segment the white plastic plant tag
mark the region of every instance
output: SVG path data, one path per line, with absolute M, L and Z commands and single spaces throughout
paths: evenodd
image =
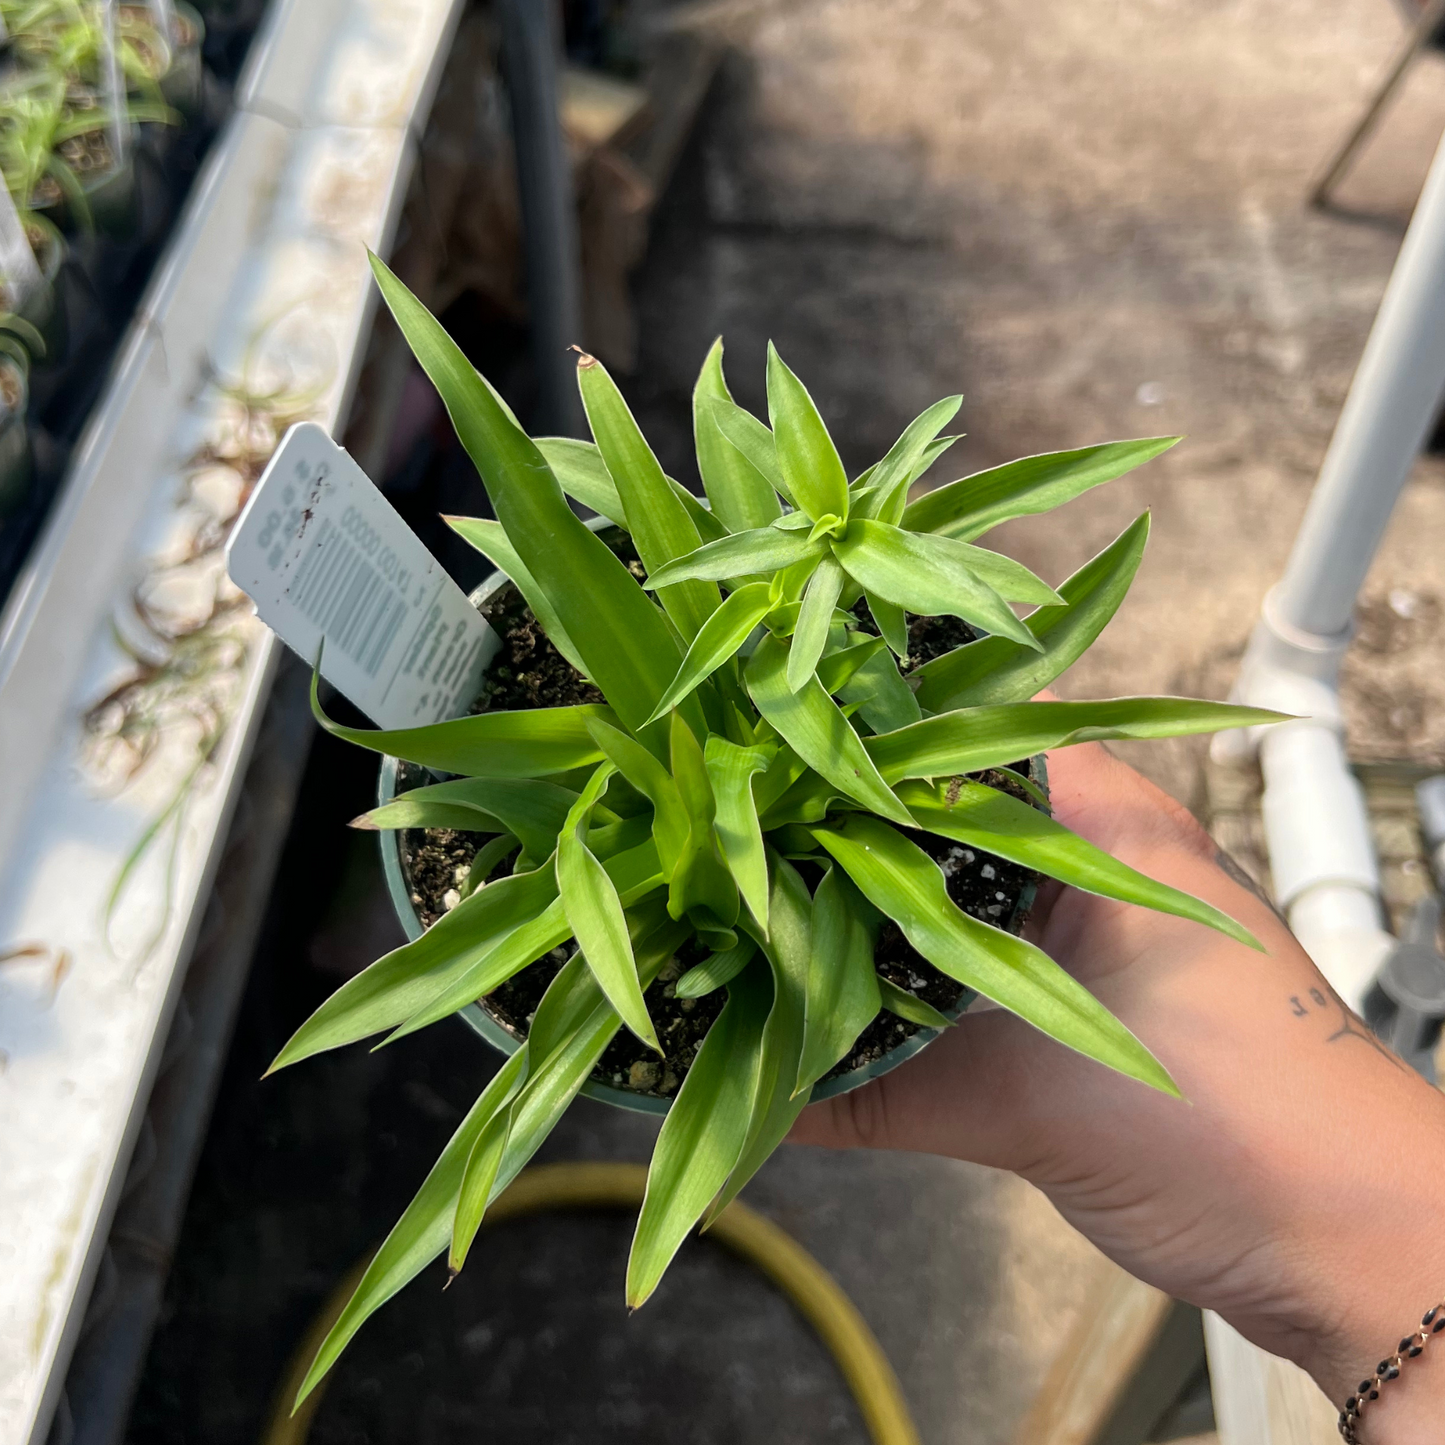
M 238 520 L 226 548 L 229 576 L 254 601 L 260 618 L 309 664 L 320 654 L 322 675 L 382 728 L 423 726 L 462 714 L 478 692 L 492 634 L 477 610 L 351 457 L 318 424 L 305 422 L 290 427 Z
M 4 305 L 16 311 L 41 283 L 41 273 L 8 187 L 0 182 L 0 277 L 5 293 Z

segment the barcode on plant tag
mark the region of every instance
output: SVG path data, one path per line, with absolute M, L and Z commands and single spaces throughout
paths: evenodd
M 340 537 L 329 518 L 324 520 L 315 547 L 304 556 L 290 590 L 297 607 L 373 679 L 405 616 L 405 602 L 351 543 Z
M 320 654 L 322 674 L 378 724 L 390 728 L 420 725 L 461 714 L 476 695 L 484 666 L 497 640 L 470 602 L 351 458 L 315 423 L 300 423 L 287 433 L 236 525 L 226 551 L 231 579 L 253 599 L 262 620 L 309 663 Z

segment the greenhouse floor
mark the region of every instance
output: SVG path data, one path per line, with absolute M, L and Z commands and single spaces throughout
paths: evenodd
M 721 331 L 737 399 L 761 410 L 763 342 L 770 336 L 813 391 L 852 471 L 876 459 L 911 416 L 942 394 L 964 391 L 963 428 L 940 481 L 1021 454 L 1127 436 L 1187 431 L 1190 440 L 1141 473 L 1073 504 L 1062 528 L 1016 523 L 993 540 L 1057 582 L 1149 506 L 1154 537 L 1134 594 L 1097 647 L 1061 685 L 1065 696 L 1226 691 L 1263 593 L 1280 570 L 1445 114 L 1442 60 L 1427 56 L 1328 215 L 1304 207 L 1309 180 L 1352 119 L 1401 30 L 1390 0 L 1243 0 L 1203 7 L 1176 0 L 813 0 L 694 8 L 731 46 L 636 281 L 642 360 L 626 389 L 666 468 L 688 479 L 690 385 L 707 344 Z M 260 1070 L 309 1007 L 394 939 L 371 843 L 340 831 L 372 789 L 367 760 L 318 740 L 129 1436 L 134 1442 L 256 1441 L 286 1359 L 333 1284 L 389 1227 L 493 1063 L 462 1025 L 451 1022 L 376 1054 L 347 1049 L 258 1084 Z M 710 1244 L 690 1244 L 653 1304 L 629 1319 L 621 1303 L 627 1221 L 583 1216 L 502 1225 L 445 1297 L 438 1267 L 370 1323 L 338 1373 L 309 1437 L 316 1442 L 451 1442 L 846 1441 L 868 1438 L 831 1362 L 777 1294 Z M 1023 1183 L 969 1166 L 924 1157 L 844 1156 L 795 1147 L 771 1161 L 746 1197 L 814 1251 L 860 1307 L 894 1364 L 927 1445 L 1006 1445 L 1105 1264 Z M 1366 760 L 1445 763 L 1445 669 L 1439 665 L 1445 553 L 1411 543 L 1445 534 L 1445 464 L 1427 457 L 1406 494 L 1366 590 L 1367 635 L 1348 663 L 1352 745 Z M 651 1123 L 582 1101 L 550 1140 L 543 1158 L 645 1158 Z M 1206 803 L 1203 749 L 1188 741 L 1129 753 L 1183 801 Z

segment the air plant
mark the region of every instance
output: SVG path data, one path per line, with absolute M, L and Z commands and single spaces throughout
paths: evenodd
M 373 258 L 379 287 L 483 478 L 498 520 L 448 519 L 513 581 L 552 643 L 606 699 L 600 704 L 480 713 L 427 727 L 373 732 L 318 718 L 333 735 L 445 776 L 375 810 L 370 827 L 461 827 L 502 840 L 488 855 L 513 857 L 416 940 L 380 959 L 332 995 L 284 1046 L 272 1069 L 385 1031 L 396 1040 L 469 1005 L 562 945 L 577 945 L 544 994 L 522 1042 L 475 1101 L 318 1352 L 300 1396 L 314 1388 L 366 1317 L 443 1251 L 459 1271 L 487 1208 L 538 1148 L 621 1029 L 660 1053 L 647 992 L 683 945 L 706 953 L 675 986 L 690 997 L 725 987 L 726 1001 L 681 1082 L 658 1136 L 627 1273 L 627 1303 L 645 1302 L 691 1227 L 715 1219 L 781 1141 L 818 1082 L 883 1008 L 910 1008 L 874 971 L 873 935 L 886 918 L 944 975 L 1016 1013 L 1064 1045 L 1165 1093 L 1178 1093 L 1163 1065 L 1079 983 L 1030 942 L 963 913 L 949 896 L 940 864 L 914 840 L 930 835 L 997 856 L 1093 893 L 1189 918 L 1257 948 L 1249 932 L 1214 907 L 1131 869 L 1051 819 L 1033 787 L 982 782 L 1035 753 L 1088 740 L 1169 737 L 1278 720 L 1276 714 L 1204 701 L 1140 697 L 1098 702 L 1030 700 L 1090 646 L 1122 600 L 1143 554 L 1147 513 L 1057 589 L 975 539 L 1004 519 L 1045 512 L 1157 455 L 1178 438 L 1124 442 L 1023 459 L 908 500 L 909 487 L 954 440 L 942 435 L 961 399 L 942 400 L 913 422 L 879 463 L 851 482 L 808 391 L 770 346 L 767 364 L 768 427 L 732 402 L 716 344 L 693 394 L 697 455 L 709 508 L 666 476 L 604 367 L 583 356 L 577 375 L 594 442 L 528 438 L 500 397 L 395 275 Z M 959 617 L 986 635 L 907 672 L 908 614 Z M 569 506 L 568 495 L 627 530 L 647 577 L 640 581 Z M 869 635 L 853 609 L 863 600 L 882 635 Z

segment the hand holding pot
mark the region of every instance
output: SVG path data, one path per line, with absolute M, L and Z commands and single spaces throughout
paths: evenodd
M 1445 1292 L 1445 1099 L 1386 1050 L 1337 998 L 1278 916 L 1183 808 L 1097 744 L 1048 754 L 1058 820 L 1130 865 L 1211 902 L 1248 926 L 1267 945 L 1267 958 L 1196 924 L 1049 884 L 1041 892 L 1031 929 L 1036 941 L 1091 989 L 1164 1062 L 1186 1098 L 1170 1099 L 1070 1053 L 1001 1009 L 976 1009 L 914 1061 L 864 1088 L 807 1109 L 791 1134 L 794 1142 L 932 1152 L 1015 1171 L 1044 1191 L 1068 1221 L 1131 1273 L 1175 1296 L 1215 1310 L 1251 1340 L 1304 1366 L 1338 1405 Z M 1445 1443 L 1445 1348 L 1435 1348 L 1370 1409 L 1367 1440 Z

